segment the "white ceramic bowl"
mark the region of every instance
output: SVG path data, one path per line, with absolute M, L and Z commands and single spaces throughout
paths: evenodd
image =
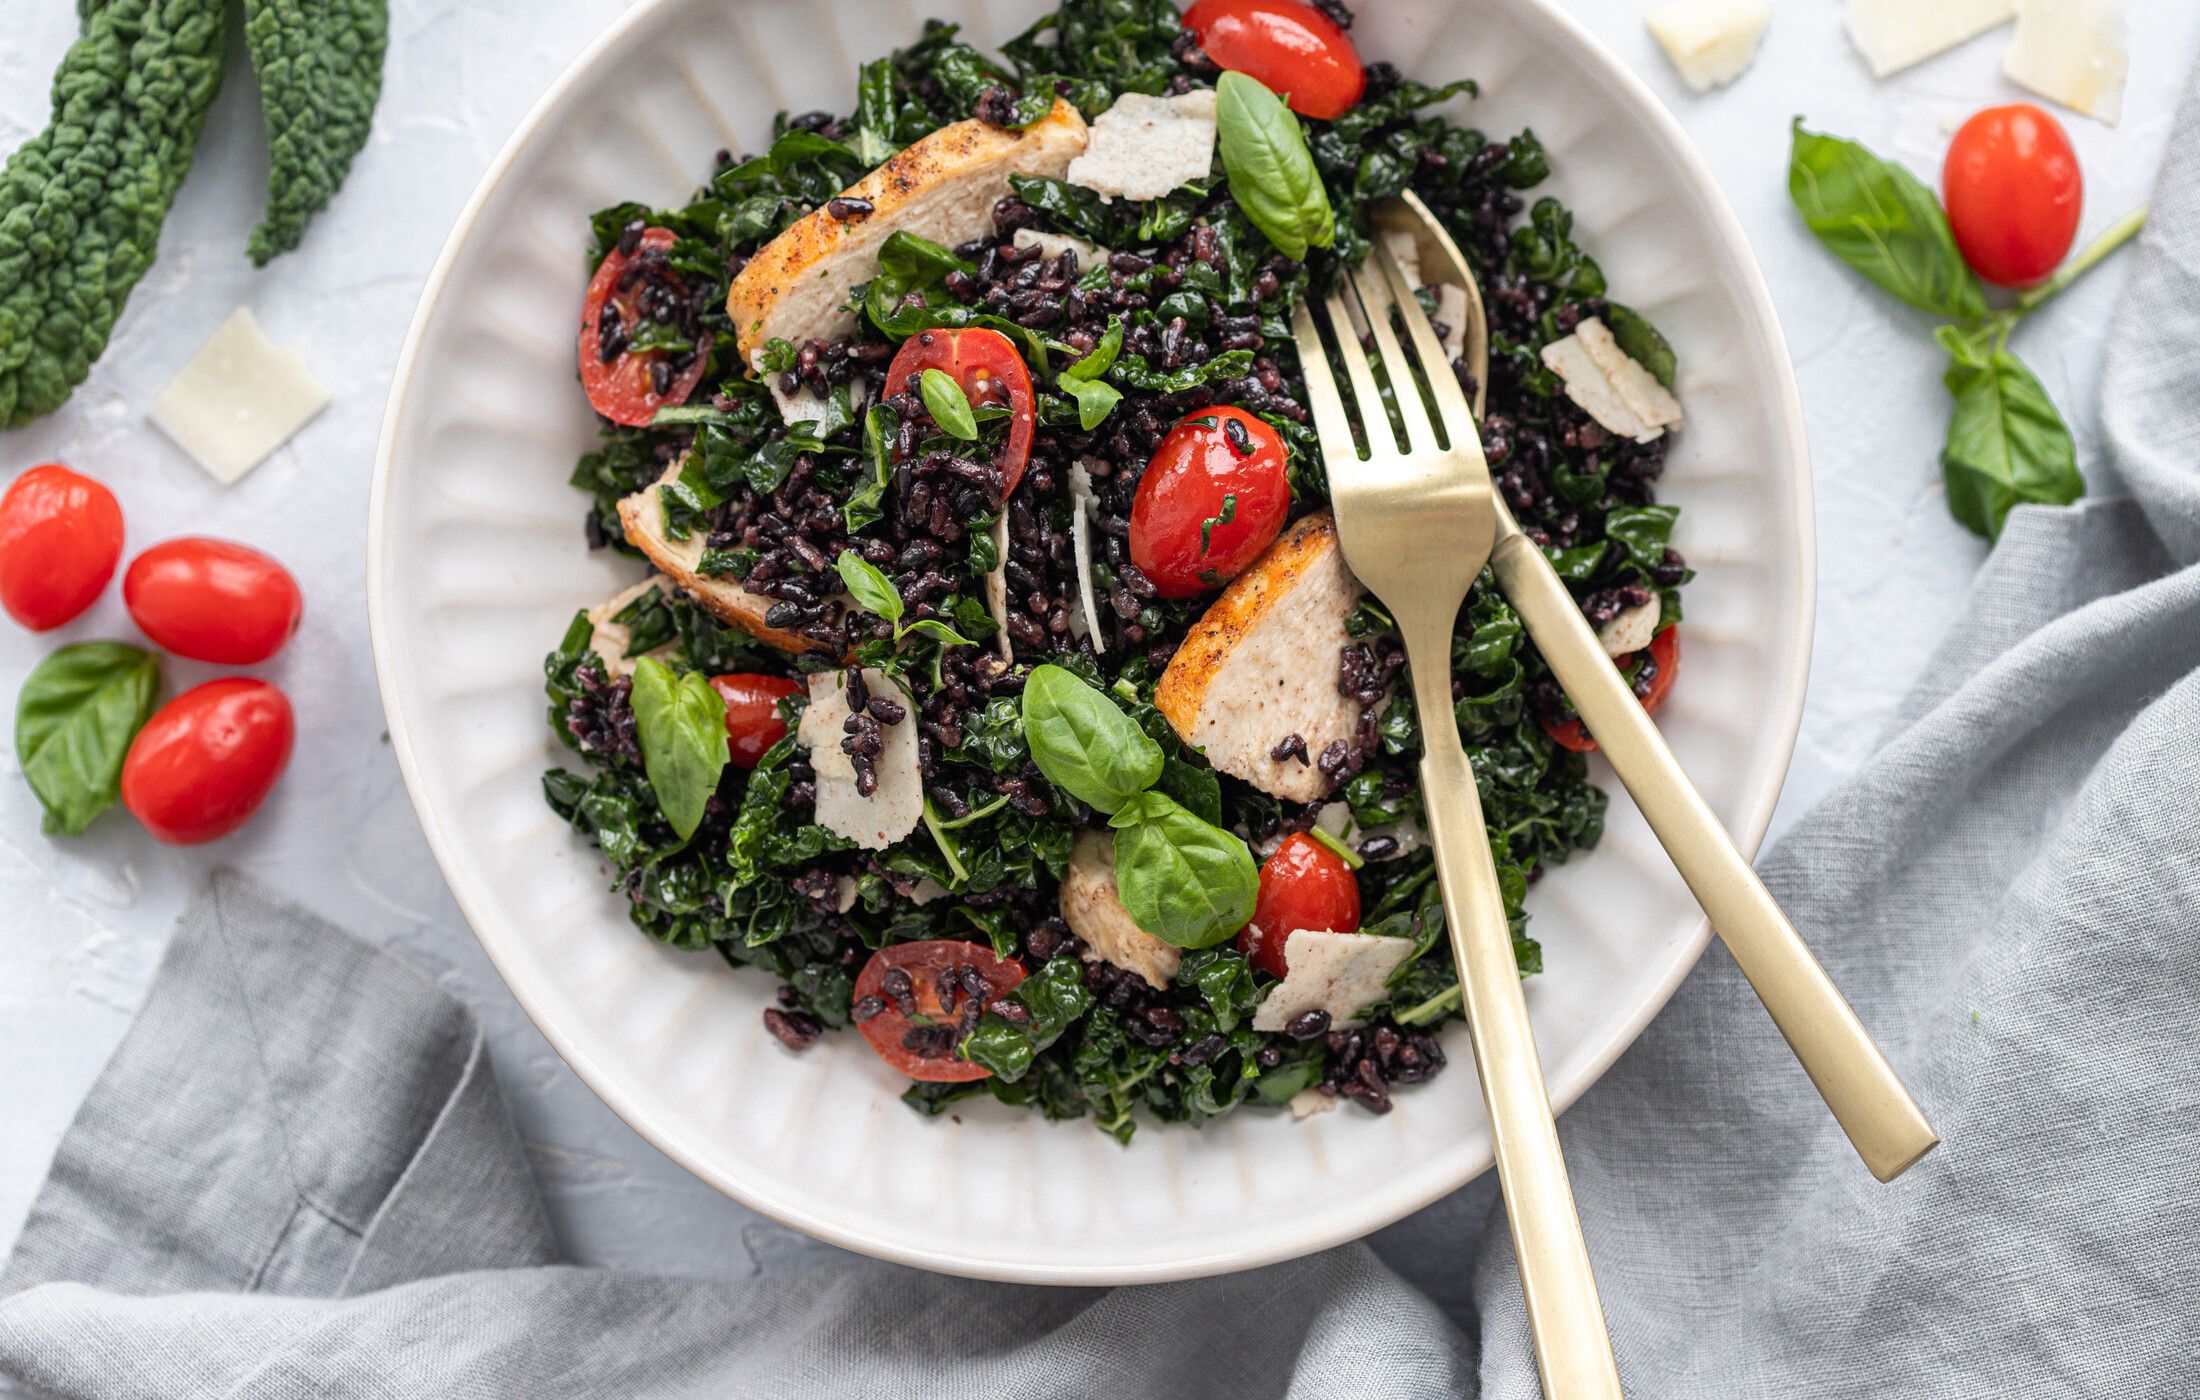
M 997 45 L 1045 8 L 1044 0 L 843 0 L 828 4 L 642 0 L 580 58 L 520 125 L 468 204 L 429 281 L 398 367 L 377 462 L 369 535 L 369 609 L 391 738 L 427 837 L 458 902 L 516 996 L 576 1073 L 646 1138 L 715 1187 L 795 1228 L 862 1252 L 948 1272 L 1058 1284 L 1151 1281 L 1252 1267 L 1359 1237 L 1464 1184 L 1492 1161 L 1470 1056 L 1455 1027 L 1450 1073 L 1400 1095 L 1386 1118 L 1351 1108 L 1298 1123 L 1273 1112 L 1241 1112 L 1202 1130 L 1145 1123 L 1127 1150 L 1084 1123 L 1055 1124 L 984 1101 L 963 1105 L 955 1121 L 922 1119 L 896 1101 L 904 1084 L 850 1035 L 790 1056 L 759 1025 L 772 979 L 657 946 L 628 925 L 599 858 L 543 806 L 538 775 L 565 757 L 544 727 L 540 662 L 573 614 L 640 574 L 630 561 L 585 552 L 568 472 L 595 432 L 571 365 L 589 212 L 624 197 L 677 204 L 707 171 L 717 148 L 756 149 L 777 109 L 849 108 L 857 63 L 915 37 L 927 13 L 958 21 L 980 45 Z M 1531 124 L 1551 150 L 1560 195 L 1618 294 L 1653 317 L 1678 347 L 1688 424 L 1674 451 L 1662 496 L 1684 507 L 1678 542 L 1701 574 L 1689 591 L 1685 675 L 1661 721 L 1673 746 L 1744 848 L 1753 850 L 1774 807 L 1802 707 L 1814 595 L 1809 484 L 1802 414 L 1772 305 L 1739 227 L 1677 125 L 1645 87 L 1547 0 L 1384 0 L 1359 6 L 1361 50 L 1429 81 L 1469 75 L 1484 86 L 1467 119 L 1500 136 Z M 1704 948 L 1707 925 L 1623 793 L 1616 792 L 1603 845 L 1544 879 L 1529 901 L 1549 970 L 1527 988 L 1553 1101 L 1569 1105 L 1640 1031 Z

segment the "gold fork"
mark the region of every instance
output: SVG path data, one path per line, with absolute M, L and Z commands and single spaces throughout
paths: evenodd
M 1490 565 L 1497 584 L 1520 616 L 1525 629 L 1868 1169 L 1882 1182 L 1894 1179 L 1938 1144 L 1939 1138 L 1848 1004 L 1743 857 L 1666 745 L 1540 549 L 1528 540 L 1499 497 Z M 1416 196 L 1409 192 L 1377 208 L 1377 226 L 1413 237 L 1423 281 L 1456 283 L 1466 294 L 1465 357 L 1477 387 L 1474 417 L 1480 420 L 1488 375 L 1486 315 L 1476 279 L 1448 233 Z
M 1341 289 L 1322 303 L 1364 432 L 1366 452 L 1360 450 L 1309 299 L 1294 306 L 1293 329 L 1328 479 L 1339 541 L 1352 572 L 1391 611 L 1405 648 L 1424 741 L 1420 777 L 1429 832 L 1533 1335 L 1547 1395 L 1556 1397 L 1620 1396 L 1618 1375 L 1543 1081 L 1477 790 L 1452 714 L 1450 655 L 1454 621 L 1493 544 L 1498 506 L 1471 413 L 1442 348 L 1391 254 L 1381 250 L 1368 266 L 1347 277 L 1391 387 L 1402 436 L 1395 431 Z M 1412 354 L 1392 330 L 1394 312 L 1403 323 Z M 1424 391 L 1436 407 L 1435 422 L 1424 408 Z

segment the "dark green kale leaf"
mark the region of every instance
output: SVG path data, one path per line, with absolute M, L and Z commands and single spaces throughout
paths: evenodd
M 188 169 L 203 122 L 219 84 L 225 37 L 225 0 L 88 0 L 80 5 L 81 35 L 64 55 L 52 83 L 52 121 L 13 153 L 0 171 L 0 426 L 19 427 L 59 406 L 85 377 L 105 345 L 133 287 L 153 262 L 163 221 Z
M 379 94 L 388 27 L 387 0 L 244 0 L 245 34 L 260 93 L 270 150 L 269 199 L 263 222 L 250 236 L 247 253 L 260 266 L 300 243 L 308 220 L 331 200 L 370 133 L 372 116 Z

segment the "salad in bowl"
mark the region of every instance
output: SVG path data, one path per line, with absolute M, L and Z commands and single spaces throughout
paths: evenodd
M 1472 83 L 1427 84 L 1359 59 L 1339 0 L 1069 0 L 990 57 L 943 23 L 856 74 L 854 110 L 781 115 L 767 149 L 717 166 L 687 205 L 601 210 L 577 324 L 576 371 L 603 434 L 574 470 L 589 545 L 634 557 L 634 584 L 575 617 L 546 660 L 549 724 L 575 759 L 544 776 L 550 807 L 599 849 L 640 932 L 779 980 L 759 1033 L 799 1053 L 843 1029 L 911 1081 L 904 1101 L 931 1115 L 978 1094 L 1130 1138 L 1139 1116 L 1196 1123 L 1246 1107 L 1390 1111 L 1396 1090 L 1439 1074 L 1459 997 L 1414 782 L 1421 724 L 1457 724 L 1473 760 L 1523 976 L 1542 970 L 1527 920 L 1530 886 L 1601 835 L 1606 799 L 1588 775 L 1589 736 L 1486 578 L 1457 619 L 1450 716 L 1416 714 L 1389 621 L 1343 565 L 1288 329 L 1291 304 L 1371 253 L 1374 204 L 1409 190 L 1442 222 L 1478 276 L 1488 320 L 1487 384 L 1465 357 L 1469 301 L 1457 286 L 1420 290 L 1466 388 L 1486 392 L 1483 443 L 1497 485 L 1653 712 L 1677 678 L 1683 563 L 1654 490 L 1681 414 L 1665 339 L 1613 295 L 1560 204 L 1535 195 L 1549 162 L 1532 132 L 1495 140 L 1448 117 Z M 1391 250 L 1417 281 L 1410 241 Z

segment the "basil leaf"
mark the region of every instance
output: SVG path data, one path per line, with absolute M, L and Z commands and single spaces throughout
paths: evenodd
M 1087 433 L 1097 428 L 1121 400 L 1121 392 L 1101 378 L 1115 365 L 1123 344 L 1125 317 L 1110 320 L 1108 329 L 1094 349 L 1074 364 L 1064 368 L 1057 377 L 1057 386 L 1077 403 L 1080 427 Z
M 922 371 L 920 378 L 921 397 L 927 410 L 942 431 L 961 441 L 975 441 L 978 431 L 971 405 L 965 392 L 952 376 L 937 368 L 927 368 Z
M 1061 372 L 1060 379 L 1064 381 L 1097 381 L 1115 364 L 1120 353 L 1124 338 L 1125 317 L 1111 319 L 1107 330 L 1091 352 Z
M 1831 251 L 1890 293 L 1918 309 L 1950 318 L 1973 320 L 1988 313 L 1980 282 L 1959 254 L 1943 210 L 1931 191 L 1901 165 L 1880 159 L 1858 143 L 1804 130 L 1798 118 L 1793 127 L 1789 183 L 1790 197 L 1813 234 Z
M 16 707 L 15 746 L 18 765 L 46 811 L 41 828 L 47 834 L 79 834 L 117 799 L 122 767 L 131 742 L 155 709 L 160 683 L 159 658 L 141 649 L 116 642 L 86 642 L 63 647 L 41 662 L 26 679 Z
M 1226 70 L 1217 81 L 1217 122 L 1220 153 L 1233 195 L 1242 211 L 1278 250 L 1294 260 L 1303 260 L 1310 246 L 1328 247 L 1334 238 L 1334 215 L 1297 116 L 1267 87 L 1246 74 Z
M 904 603 L 893 583 L 883 572 L 851 550 L 843 550 L 836 561 L 836 568 L 851 596 L 864 609 L 891 622 L 898 623 L 904 612 Z
M 914 633 L 930 637 L 949 645 L 975 645 L 972 640 L 962 635 L 948 624 L 936 619 L 921 619 L 896 630 L 897 640 L 902 636 Z
M 1079 427 L 1087 433 L 1098 428 L 1121 400 L 1122 392 L 1104 381 L 1092 380 L 1073 380 L 1064 378 L 1058 386 L 1077 403 Z
M 725 704 L 702 674 L 677 674 L 651 657 L 638 661 L 632 680 L 631 698 L 645 770 L 665 819 L 683 841 L 693 835 L 729 761 Z
M 1246 844 L 1233 834 L 1202 819 L 1158 792 L 1145 792 L 1116 816 L 1114 846 L 1119 898 L 1138 927 L 1179 948 L 1205 948 L 1235 936 L 1252 917 L 1258 893 L 1258 869 Z
M 1021 709 L 1026 739 L 1034 761 L 1050 781 L 1100 812 L 1113 813 L 1159 779 L 1163 768 L 1163 752 L 1114 701 L 1061 666 L 1042 665 L 1034 669 L 1024 686 Z
M 1644 366 L 1665 388 L 1672 388 L 1677 370 L 1677 357 L 1669 342 L 1646 318 L 1632 308 L 1607 300 L 1602 317 L 1619 348 Z
M 1955 400 L 1941 457 L 1949 507 L 1957 521 L 1986 538 L 1997 539 L 2010 510 L 2019 503 L 2065 505 L 2084 495 L 2084 483 L 2076 467 L 2073 437 L 2036 376 L 2008 349 L 1983 344 L 1956 327 L 1940 327 L 1934 336 L 1952 355 L 1944 381 Z

